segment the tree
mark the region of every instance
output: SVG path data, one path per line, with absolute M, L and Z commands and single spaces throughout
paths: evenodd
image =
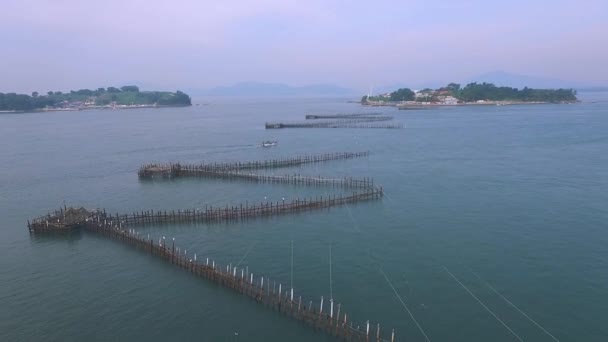
M 75 92 L 75 93 L 79 95 L 91 96 L 95 93 L 91 90 L 87 89 L 81 89 Z
M 90 100 L 87 94 L 93 93 L 95 102 L 100 105 L 106 105 L 113 101 L 119 104 L 129 105 L 136 104 L 155 104 L 171 106 L 184 106 L 191 105 L 191 100 L 190 96 L 180 91 L 173 92 L 158 92 L 154 91 L 148 92 L 121 92 L 111 93 L 105 92 L 99 95 L 97 94 L 98 90 L 93 91 L 86 89 L 82 89 L 64 94 L 58 91 L 56 92 L 49 91 L 47 96 L 41 96 L 37 92 L 33 92 L 31 96 L 25 94 L 7 93 L 9 94 L 0 93 L 0 111 L 6 110 L 11 111 L 29 111 L 36 110 L 47 107 L 60 107 L 64 106 L 64 102 L 71 103 L 79 101 Z
M 459 93 L 458 99 L 467 102 L 472 102 L 481 100 L 498 101 L 550 102 L 571 102 L 577 100 L 574 90 L 570 89 L 536 89 L 525 87 L 521 90 L 509 87 L 498 87 L 493 84 L 484 82 L 480 84 L 476 83 L 471 83 L 464 87 Z
M 159 105 L 167 105 L 172 106 L 177 105 L 184 106 L 191 105 L 191 98 L 186 94 L 180 91 L 176 91 L 175 93 L 163 92 L 145 92 L 146 96 L 152 96 L 152 94 L 156 93 L 157 99 L 156 103 Z
M 127 92 L 139 92 L 139 88 L 138 87 L 133 85 L 134 86 L 124 86 L 120 88 L 122 91 Z
M 121 90 L 115 87 L 108 87 L 107 90 L 107 92 L 112 93 L 117 93 L 121 92 Z
M 449 83 L 446 87 L 452 94 L 452 96 L 457 97 L 460 95 L 460 91 L 461 87 L 460 84 L 454 83 Z
M 390 94 L 390 100 L 393 101 L 411 101 L 415 99 L 415 94 L 411 89 L 407 88 L 402 88 L 395 91 Z
M 454 83 L 449 83 L 446 88 L 450 90 L 456 91 L 460 89 L 460 84 Z
M 365 95 L 361 98 L 361 103 L 363 104 L 367 103 L 368 97 L 369 96 Z

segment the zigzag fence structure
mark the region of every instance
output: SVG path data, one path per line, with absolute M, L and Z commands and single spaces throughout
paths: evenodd
M 394 331 L 382 331 L 378 323 L 372 324 L 368 321 L 362 324 L 355 324 L 344 310 L 341 303 L 334 305 L 333 298 L 325 302 L 322 296 L 319 302 L 307 301 L 294 293 L 294 289 L 285 287 L 281 283 L 266 277 L 257 277 L 247 268 L 240 268 L 230 265 L 220 265 L 207 257 L 203 263 L 197 258 L 197 254 L 187 254 L 175 245 L 173 240 L 168 247 L 164 238 L 157 241 L 136 231 L 136 227 L 143 225 L 154 225 L 172 223 L 212 223 L 297 213 L 381 198 L 384 190 L 368 178 L 357 179 L 349 178 L 339 179 L 297 176 L 267 176 L 244 172 L 241 170 L 262 169 L 295 166 L 309 163 L 366 156 L 368 152 L 328 154 L 258 162 L 189 165 L 175 164 L 146 164 L 138 171 L 139 177 L 146 179 L 157 176 L 166 177 L 206 177 L 222 179 L 241 179 L 262 182 L 330 186 L 355 189 L 351 194 L 318 196 L 314 198 L 295 199 L 287 202 L 271 202 L 221 207 L 207 207 L 203 210 L 192 209 L 178 210 L 153 210 L 111 215 L 100 209 L 91 210 L 65 207 L 27 222 L 30 232 L 36 234 L 56 232 L 66 232 L 81 229 L 131 246 L 137 249 L 160 258 L 197 276 L 245 296 L 262 305 L 332 336 L 345 341 L 359 341 L 394 342 L 395 336 Z

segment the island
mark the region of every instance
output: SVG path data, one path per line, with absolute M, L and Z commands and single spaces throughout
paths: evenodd
M 576 90 L 570 89 L 536 89 L 525 87 L 521 89 L 503 86 L 499 87 L 491 83 L 483 83 L 471 83 L 463 87 L 456 83 L 451 83 L 444 87 L 433 89 L 412 90 L 408 88 L 402 88 L 389 93 L 374 96 L 366 95 L 361 100 L 361 104 L 375 106 L 395 106 L 405 109 L 435 106 L 476 105 L 503 105 L 526 104 L 561 103 L 577 103 Z
M 191 97 L 180 91 L 173 92 L 157 91 L 140 91 L 137 86 L 124 86 L 119 88 L 114 87 L 100 88 L 95 90 L 83 89 L 64 93 L 60 91 L 50 91 L 44 96 L 35 91 L 31 95 L 11 93 L 0 93 L 0 112 L 59 111 L 93 109 L 116 109 L 183 106 L 191 106 Z

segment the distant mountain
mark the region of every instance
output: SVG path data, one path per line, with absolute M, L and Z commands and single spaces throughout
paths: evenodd
M 475 82 L 481 83 L 482 82 L 492 83 L 498 86 L 507 86 L 519 88 L 527 87 L 532 88 L 575 88 L 584 87 L 584 85 L 577 82 L 563 80 L 551 78 L 547 78 L 510 73 L 503 71 L 494 71 L 475 76 L 467 80 L 464 84 Z
M 192 91 L 198 95 L 219 96 L 298 96 L 349 96 L 358 94 L 354 90 L 333 85 L 327 84 L 317 84 L 302 86 L 291 86 L 286 84 L 278 83 L 243 82 L 230 86 L 225 86 L 217 87 L 205 90 Z

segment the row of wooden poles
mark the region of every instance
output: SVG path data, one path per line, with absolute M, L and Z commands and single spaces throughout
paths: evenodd
M 232 206 L 221 207 L 205 206 L 205 208 L 167 211 L 143 211 L 130 214 L 118 214 L 109 216 L 112 220 L 129 225 L 138 225 L 174 223 L 206 223 L 232 221 L 244 220 L 257 217 L 267 217 L 333 207 L 350 203 L 380 198 L 383 194 L 382 187 L 368 189 L 368 191 L 339 196 L 319 196 L 315 198 L 303 199 L 297 199 L 290 201 L 262 202 L 258 204 L 251 204 L 247 202 Z
M 365 117 L 335 120 L 315 121 L 293 122 L 268 122 L 264 125 L 266 129 L 289 128 L 322 128 L 345 127 L 349 126 L 356 127 L 362 127 L 375 126 L 369 123 L 384 121 L 389 121 L 394 118 L 390 116 L 379 116 L 375 117 L 371 116 L 369 117 Z
M 268 129 L 300 128 L 344 128 L 377 129 L 401 129 L 405 127 L 403 124 L 359 124 L 355 123 L 333 122 L 313 123 L 304 122 L 300 123 L 266 123 L 265 128 Z
M 331 124 L 333 125 L 329 125 L 321 127 L 322 128 L 339 128 L 360 129 L 401 129 L 405 127 L 403 124 Z
M 143 179 L 166 178 L 191 177 L 219 179 L 226 180 L 245 180 L 260 183 L 275 183 L 311 186 L 330 186 L 336 188 L 370 188 L 374 186 L 373 179 L 365 177 L 359 179 L 351 177 L 337 178 L 316 177 L 304 176 L 300 174 L 286 175 L 268 175 L 226 170 L 214 171 L 205 171 L 196 165 L 170 164 L 152 164 L 152 166 L 144 166 L 138 172 L 138 176 Z
M 350 177 L 338 178 L 328 178 L 319 176 L 315 177 L 303 176 L 299 174 L 289 175 L 266 175 L 250 173 L 246 173 L 235 171 L 227 171 L 209 172 L 197 170 L 188 166 L 177 169 L 167 165 L 167 167 L 171 167 L 175 171 L 170 175 L 173 177 L 192 177 L 209 178 L 229 180 L 247 180 L 262 183 L 278 183 L 311 186 L 327 186 L 343 188 L 373 188 L 373 179 L 367 177 L 359 179 Z
M 328 116 L 325 118 L 331 118 L 336 120 L 305 122 L 293 122 L 293 124 L 300 124 L 302 123 L 312 125 L 321 125 L 333 123 L 349 123 L 353 124 L 358 123 L 377 122 L 386 121 L 390 121 L 395 118 L 391 116 L 381 115 L 353 116 L 339 115 L 335 115 L 334 117 Z M 313 116 L 307 115 L 306 118 L 307 120 L 322 119 L 326 119 L 319 116 Z
M 245 170 L 278 168 L 299 166 L 306 164 L 323 162 L 332 160 L 349 159 L 362 157 L 370 155 L 368 150 L 363 152 L 341 152 L 299 156 L 296 157 L 256 161 L 225 163 L 215 163 L 183 164 L 179 163 L 165 164 L 149 163 L 141 166 L 138 172 L 140 177 L 145 177 L 156 174 L 168 174 L 173 173 L 178 174 L 182 169 L 191 172 L 222 172 L 233 171 L 233 172 Z
M 328 119 L 340 119 L 361 118 L 376 117 L 382 114 L 377 112 L 372 112 L 368 113 L 348 113 L 326 114 L 309 114 L 305 116 L 305 120 Z
M 378 113 L 364 114 L 366 113 L 356 113 L 352 114 L 315 115 L 313 114 L 306 115 L 306 121 L 302 122 L 268 122 L 264 125 L 266 129 L 299 128 L 368 128 L 391 129 L 397 129 L 405 127 L 401 124 L 394 124 L 378 123 L 378 122 L 394 120 L 392 116 L 378 115 Z
M 394 330 L 392 330 L 389 339 L 382 338 L 380 324 L 372 325 L 368 320 L 364 325 L 354 323 L 344 311 L 341 304 L 334 305 L 333 298 L 327 304 L 322 296 L 318 305 L 312 301 L 307 302 L 295 294 L 293 289 L 271 280 L 267 277 L 254 277 L 254 273 L 249 271 L 249 267 L 241 268 L 230 265 L 221 266 L 208 258 L 201 262 L 197 259 L 196 253 L 187 254 L 187 250 L 182 250 L 175 246 L 174 238 L 169 245 L 164 237 L 156 242 L 149 235 L 145 237 L 133 229 L 120 228 L 119 222 L 102 213 L 98 212 L 87 219 L 85 226 L 87 231 L 94 232 L 111 239 L 120 241 L 168 261 L 177 266 L 187 270 L 193 274 L 248 297 L 265 306 L 289 317 L 305 323 L 309 326 L 346 341 L 359 341 L 394 342 Z
M 110 219 L 125 225 L 139 225 L 173 223 L 212 223 L 243 220 L 259 217 L 267 217 L 328 208 L 368 200 L 378 199 L 383 196 L 383 187 L 378 186 L 366 188 L 363 192 L 355 192 L 351 194 L 338 196 L 334 195 L 313 197 L 306 199 L 296 199 L 289 201 L 269 201 L 252 204 L 247 202 L 237 205 L 221 207 L 205 206 L 205 208 L 196 209 L 154 211 L 153 210 L 134 212 L 130 214 L 106 214 L 104 209 L 101 213 Z M 27 221 L 28 229 L 35 232 L 60 231 L 69 229 L 64 220 L 64 208 L 52 213 Z M 76 226 L 82 222 L 72 224 Z

